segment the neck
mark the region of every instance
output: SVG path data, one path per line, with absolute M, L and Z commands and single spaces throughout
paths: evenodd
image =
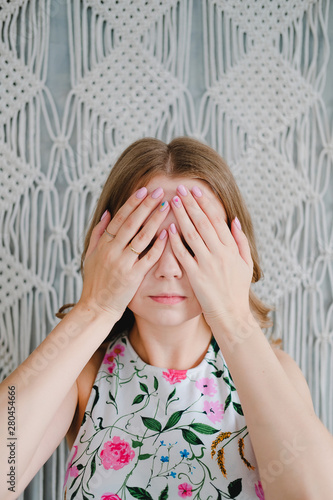
M 211 331 L 204 319 L 202 314 L 180 325 L 172 326 L 154 325 L 136 316 L 134 325 L 129 335 L 129 339 L 133 347 L 142 360 L 146 363 L 157 367 L 178 370 L 186 370 L 197 366 L 202 360 L 206 354 L 212 336 Z

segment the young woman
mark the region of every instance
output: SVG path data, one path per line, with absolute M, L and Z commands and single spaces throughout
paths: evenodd
M 87 234 L 83 256 L 83 291 L 80 299 L 38 348 L 1 384 L 1 498 L 16 498 L 66 435 L 70 449 L 62 498 L 107 500 L 192 498 L 218 500 L 223 498 L 281 500 L 319 500 L 332 497 L 333 438 L 315 415 L 305 379 L 292 359 L 282 351 L 273 349 L 262 331 L 269 323 L 269 310 L 250 289 L 250 283 L 259 280 L 261 275 L 251 220 L 231 172 L 218 154 L 209 147 L 189 138 L 178 138 L 167 145 L 157 139 L 144 139 L 136 142 L 123 153 L 109 175 Z M 9 387 L 15 387 L 18 436 L 15 493 L 7 488 L 7 403 Z

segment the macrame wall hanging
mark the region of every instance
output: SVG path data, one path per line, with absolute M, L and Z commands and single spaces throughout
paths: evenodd
M 332 225 L 333 140 L 323 96 L 329 59 L 329 0 L 134 0 L 67 0 L 13 0 L 0 5 L 1 38 L 0 43 L 0 221 L 1 229 L 0 264 L 0 375 L 3 379 L 45 338 L 57 321 L 54 314 L 62 304 L 77 301 L 81 292 L 80 261 L 84 232 L 104 181 L 115 159 L 128 144 L 143 136 L 154 136 L 167 141 L 180 134 L 195 137 L 213 146 L 229 163 L 252 214 L 265 278 L 253 288 L 263 300 L 275 306 L 274 327 L 266 333 L 283 338 L 284 348 L 298 362 L 309 383 L 317 413 L 328 428 L 333 431 L 333 233 Z M 58 62 L 50 58 L 50 29 L 57 21 L 68 24 L 68 49 L 71 87 L 61 114 L 47 82 L 48 70 Z M 59 499 L 64 474 L 66 451 L 63 443 L 21 497 L 27 499 Z

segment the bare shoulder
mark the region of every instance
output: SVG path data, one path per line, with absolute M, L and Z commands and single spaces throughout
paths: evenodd
M 105 341 L 95 352 L 92 356 L 89 361 L 81 372 L 77 380 L 78 388 L 78 399 L 84 399 L 86 394 L 88 393 L 88 399 L 99 368 L 101 364 L 105 354 L 107 347 L 109 343 Z
M 291 356 L 284 351 L 280 349 L 276 348 L 272 348 L 277 358 L 285 372 L 289 380 L 303 399 L 310 407 L 312 411 L 314 411 L 311 394 L 308 385 L 304 376 L 301 370 L 298 365 Z
M 96 350 L 77 378 L 78 402 L 74 418 L 66 436 L 67 442 L 70 450 L 74 442 L 81 424 L 94 382 L 99 368 L 103 360 L 109 342 L 106 341 Z

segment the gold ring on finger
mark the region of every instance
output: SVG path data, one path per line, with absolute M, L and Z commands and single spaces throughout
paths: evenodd
M 107 231 L 107 230 L 106 228 L 104 232 L 113 239 L 114 237 L 115 239 L 116 235 L 112 234 L 111 233 Z
M 134 253 L 138 255 L 140 255 L 141 252 L 139 252 L 136 250 L 131 246 L 129 246 L 129 249 Z

